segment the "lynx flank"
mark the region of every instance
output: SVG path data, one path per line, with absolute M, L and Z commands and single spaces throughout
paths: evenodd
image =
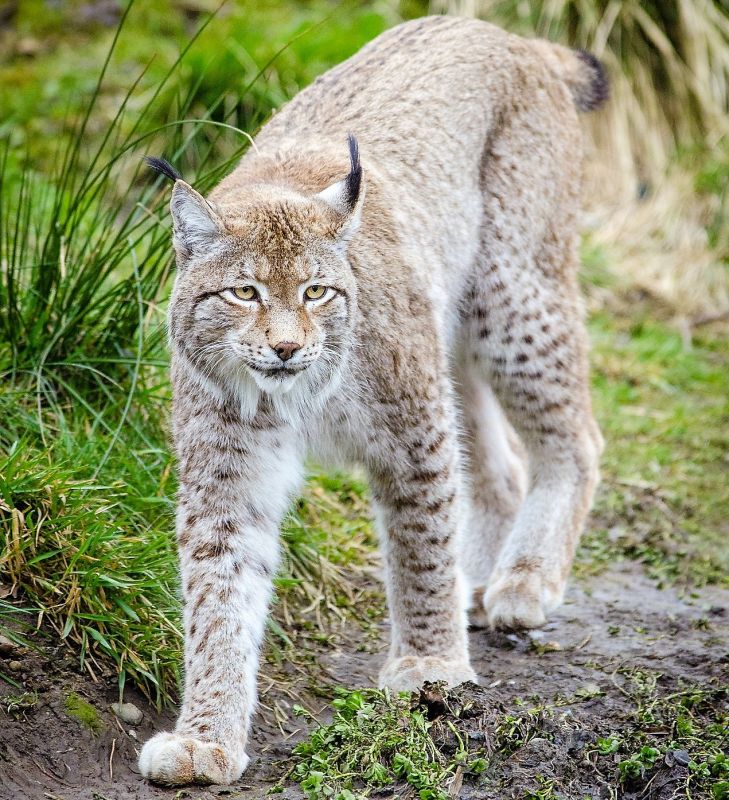
M 247 767 L 246 742 L 256 699 L 256 674 L 272 582 L 279 563 L 279 524 L 300 484 L 305 457 L 360 462 L 368 473 L 382 543 L 392 642 L 379 682 L 395 689 L 413 689 L 425 680 L 473 681 L 466 636 L 468 608 L 472 623 L 510 629 L 539 626 L 560 601 L 598 477 L 601 437 L 593 418 L 588 390 L 587 345 L 576 278 L 576 221 L 580 188 L 581 136 L 576 112 L 601 105 L 607 88 L 600 64 L 589 54 L 514 36 L 481 21 L 431 16 L 393 28 L 299 94 L 266 125 L 241 163 L 205 200 L 161 160 L 151 164 L 175 180 L 171 203 L 178 272 L 168 315 L 174 392 L 173 425 L 180 480 L 177 533 L 184 599 L 185 663 L 184 703 L 174 732 L 155 735 L 141 750 L 142 775 L 164 784 L 229 783 Z

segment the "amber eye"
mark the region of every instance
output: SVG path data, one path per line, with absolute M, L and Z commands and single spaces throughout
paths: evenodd
M 311 285 L 305 290 L 304 295 L 307 300 L 314 300 L 321 299 L 327 291 L 327 287 L 320 285 Z
M 258 296 L 257 290 L 252 286 L 242 286 L 244 287 L 234 288 L 232 291 L 235 296 L 239 299 L 247 301 L 255 300 Z

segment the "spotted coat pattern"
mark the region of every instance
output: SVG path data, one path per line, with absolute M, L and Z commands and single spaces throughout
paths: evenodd
M 516 37 L 483 22 L 434 16 L 395 27 L 308 87 L 272 118 L 236 169 L 205 200 L 181 179 L 174 184 L 172 210 L 178 271 L 170 307 L 174 436 L 180 476 L 177 534 L 184 600 L 185 666 L 184 700 L 175 731 L 154 736 L 139 756 L 142 775 L 165 784 L 234 781 L 247 766 L 245 746 L 256 697 L 256 669 L 273 578 L 279 563 L 278 526 L 301 481 L 305 456 L 360 462 L 368 472 L 382 545 L 392 644 L 379 681 L 396 689 L 412 688 L 429 678 L 455 683 L 476 677 L 469 663 L 466 630 L 468 608 L 473 622 L 501 628 L 537 627 L 560 601 L 597 479 L 601 438 L 593 418 L 588 392 L 586 342 L 576 278 L 576 241 L 581 149 L 577 110 L 595 107 L 606 95 L 599 64 L 587 55 Z M 351 131 L 359 140 L 364 178 L 356 198 L 351 195 L 346 138 Z M 307 286 L 329 287 L 321 300 L 309 302 L 303 294 Z M 243 301 L 230 290 L 251 286 L 256 299 Z M 277 352 L 294 353 L 283 363 Z

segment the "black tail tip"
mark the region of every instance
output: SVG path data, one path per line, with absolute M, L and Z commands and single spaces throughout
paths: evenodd
M 182 179 L 181 175 L 169 162 L 164 159 L 153 157 L 145 156 L 144 161 L 150 168 L 159 174 L 163 175 L 172 181 L 175 182 Z
M 580 49 L 576 51 L 578 56 L 588 69 L 590 74 L 589 87 L 581 92 L 578 101 L 578 107 L 580 111 L 590 111 L 598 109 L 605 104 L 609 97 L 609 82 L 606 70 L 602 62 L 595 56 L 587 50 Z

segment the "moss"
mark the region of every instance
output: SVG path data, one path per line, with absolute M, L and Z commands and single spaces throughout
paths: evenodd
M 95 707 L 75 693 L 72 693 L 67 696 L 64 704 L 66 713 L 71 717 L 75 719 L 95 734 L 100 733 L 104 726 Z

